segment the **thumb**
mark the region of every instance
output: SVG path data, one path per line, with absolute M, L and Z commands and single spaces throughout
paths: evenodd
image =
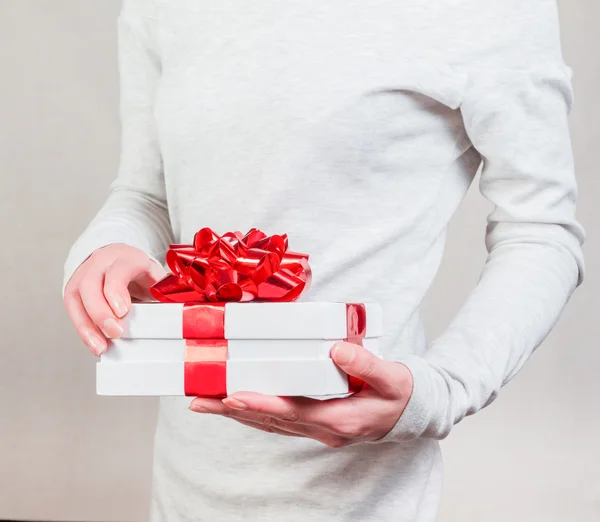
M 332 348 L 331 356 L 336 365 L 345 372 L 350 375 L 359 378 L 368 384 L 386 398 L 398 398 L 400 395 L 401 384 L 405 376 L 402 370 L 402 365 L 381 359 L 363 347 L 358 345 L 346 342 L 342 342 L 337 344 Z
M 150 257 L 150 261 L 147 270 L 143 271 L 133 279 L 129 286 L 129 291 L 133 297 L 143 300 L 154 299 L 149 290 L 150 287 L 164 278 L 168 273 L 159 262 Z
M 144 299 L 149 296 L 148 288 L 164 277 L 166 273 L 163 267 L 150 258 L 140 256 L 139 258 L 119 257 L 106 271 L 104 283 L 104 294 L 107 300 L 117 315 L 122 318 L 129 310 L 131 303 L 130 292 L 135 297 Z M 118 309 L 114 308 L 116 303 Z
M 143 286 L 149 287 L 153 285 L 162 279 L 166 276 L 168 272 L 164 268 L 158 261 L 153 258 L 149 257 L 149 262 L 145 270 L 143 270 L 133 279 L 138 283 Z

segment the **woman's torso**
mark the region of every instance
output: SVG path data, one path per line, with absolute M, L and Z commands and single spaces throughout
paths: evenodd
M 384 357 L 391 359 L 422 352 L 427 344 L 417 309 L 439 266 L 447 223 L 469 187 L 480 161 L 465 132 L 459 110 L 465 71 L 459 65 L 463 40 L 450 29 L 465 30 L 453 19 L 455 2 L 261 1 L 249 3 L 188 0 L 176 3 L 157 0 L 157 22 L 162 71 L 155 107 L 171 220 L 177 241 L 188 241 L 199 227 L 209 226 L 220 232 L 258 227 L 270 233 L 288 233 L 292 249 L 310 253 L 314 279 L 309 298 L 326 300 L 379 301 L 384 309 Z M 250 430 L 229 420 L 195 415 L 187 411 L 187 399 L 163 399 L 157 433 L 153 506 L 153 520 L 334 520 L 433 520 L 439 495 L 441 466 L 437 444 L 431 441 L 361 445 L 335 451 L 309 440 L 280 437 Z

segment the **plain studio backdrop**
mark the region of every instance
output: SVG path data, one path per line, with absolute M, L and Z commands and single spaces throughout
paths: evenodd
M 152 440 L 156 403 L 153 399 L 99 398 L 95 396 L 94 357 L 80 344 L 63 310 L 60 292 L 63 261 L 71 244 L 102 203 L 117 169 L 119 132 L 116 45 L 116 22 L 120 1 L 84 2 L 73 0 L 0 0 L 0 193 L 1 245 L 0 474 L 0 519 L 107 521 L 140 521 L 146 519 L 150 481 Z M 599 217 L 597 158 L 600 146 L 600 63 L 598 58 L 600 5 L 596 0 L 563 0 L 561 7 L 564 52 L 575 73 L 576 106 L 571 121 L 580 190 L 579 217 L 588 231 L 586 283 L 576 293 L 554 332 L 491 407 L 459 424 L 443 445 L 447 473 L 440 522 L 572 522 L 600 521 L 600 381 L 597 377 L 600 362 L 598 306 L 600 250 L 594 238 Z M 430 338 L 443 329 L 477 280 L 485 255 L 483 237 L 488 206 L 474 186 L 452 224 L 444 264 L 424 307 Z

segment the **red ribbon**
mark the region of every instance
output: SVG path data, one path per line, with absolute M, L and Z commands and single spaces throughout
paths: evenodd
M 186 341 L 184 364 L 184 392 L 186 396 L 223 397 L 227 396 L 226 379 L 226 373 L 228 341 L 224 339 L 201 340 L 190 340 Z
M 184 392 L 186 396 L 221 397 L 227 396 L 227 375 L 228 341 L 224 339 L 204 339 L 200 340 L 188 339 L 186 343 L 184 362 Z M 366 333 L 366 310 L 364 304 L 346 304 L 347 318 L 347 336 L 346 341 L 361 345 Z M 353 394 L 359 391 L 364 387 L 364 382 L 358 378 L 348 375 L 348 391 Z M 194 310 L 199 311 L 201 319 L 206 311 L 202 311 L 202 306 L 209 310 L 217 308 L 213 305 L 200 305 Z
M 366 307 L 362 304 L 354 304 L 350 303 L 346 305 L 346 312 L 347 334 L 345 341 L 362 346 L 364 345 L 362 340 L 366 334 L 366 322 L 367 318 L 366 313 Z M 357 377 L 349 375 L 348 377 L 349 383 L 349 392 L 354 393 L 359 392 L 363 387 L 365 383 Z
M 203 228 L 195 234 L 193 245 L 178 244 L 170 246 L 165 259 L 172 272 L 149 289 L 157 301 L 184 303 L 246 301 L 260 300 L 284 302 L 296 300 L 304 290 L 310 286 L 311 272 L 306 254 L 288 251 L 287 234 L 268 236 L 258 229 L 251 229 L 245 236 L 238 232 L 229 232 L 219 237 L 211 228 Z
M 184 304 L 182 318 L 182 337 L 185 339 L 221 339 L 225 337 L 225 303 L 188 303 Z

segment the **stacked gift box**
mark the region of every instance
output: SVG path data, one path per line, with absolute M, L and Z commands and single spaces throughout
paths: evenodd
M 97 393 L 101 395 L 152 395 L 225 396 L 237 391 L 249 391 L 282 396 L 308 396 L 323 397 L 344 395 L 357 390 L 361 383 L 343 373 L 332 361 L 329 353 L 336 343 L 345 340 L 363 345 L 368 350 L 378 354 L 378 339 L 382 334 L 381 310 L 377 304 L 295 301 L 310 287 L 311 275 L 307 254 L 289 251 L 287 234 L 268 236 L 256 228 L 245 234 L 230 232 L 220 236 L 208 227 L 196 232 L 192 244 L 171 245 L 165 257 L 171 273 L 150 289 L 157 303 L 134 303 L 124 320 L 124 333 L 121 338 L 110 340 L 108 348 L 97 365 Z
M 346 340 L 360 344 L 378 354 L 378 339 L 382 332 L 381 310 L 377 304 L 356 304 L 316 302 L 270 303 L 269 302 L 216 304 L 198 303 L 135 303 L 124 321 L 125 332 L 121 338 L 110 340 L 108 349 L 97 365 L 97 394 L 102 395 L 160 396 L 178 395 L 199 396 L 225 396 L 237 391 L 247 391 L 284 396 L 337 396 L 352 392 L 357 385 L 334 364 L 330 356 L 331 348 L 338 342 Z

